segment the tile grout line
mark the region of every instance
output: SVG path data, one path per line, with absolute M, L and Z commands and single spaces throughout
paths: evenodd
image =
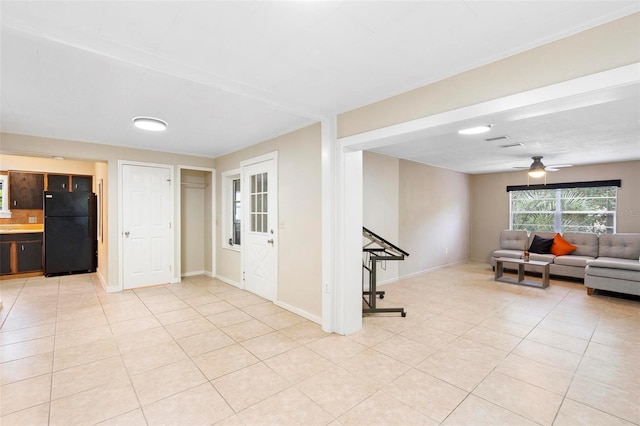
M 56 348 L 58 321 L 60 301 L 60 279 L 56 277 L 57 281 L 57 285 L 56 308 L 56 319 L 54 325 L 53 345 L 51 365 L 51 375 L 50 384 L 49 401 L 48 424 L 51 424 L 52 420 L 53 397 L 54 377 L 54 369 Z
M 18 299 L 22 293 L 26 284 L 28 279 L 24 279 L 18 293 L 12 301 L 10 306 L 9 307 L 6 315 L 0 324 L 0 330 L 2 330 Z M 6 307 L 4 302 L 3 300 L 3 305 L 2 310 L 6 309 Z M 0 286 L 2 285 L 0 282 Z

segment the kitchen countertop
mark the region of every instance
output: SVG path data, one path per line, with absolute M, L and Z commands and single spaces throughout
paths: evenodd
M 8 234 L 31 233 L 42 233 L 44 228 L 43 224 L 0 224 L 0 234 Z

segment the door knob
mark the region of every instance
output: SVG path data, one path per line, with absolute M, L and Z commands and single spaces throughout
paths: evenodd
M 274 239 L 270 239 L 266 242 L 272 245 L 273 247 L 274 243 Z
M 127 237 L 128 238 L 130 234 L 130 233 L 131 232 L 128 231 L 124 232 L 125 237 Z

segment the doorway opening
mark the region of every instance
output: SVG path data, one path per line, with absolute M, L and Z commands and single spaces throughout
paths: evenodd
M 180 273 L 178 278 L 199 275 L 205 275 L 211 277 L 216 276 L 215 257 L 215 179 L 215 169 L 184 166 L 179 166 L 179 232 L 177 252 L 179 255 L 177 271 Z

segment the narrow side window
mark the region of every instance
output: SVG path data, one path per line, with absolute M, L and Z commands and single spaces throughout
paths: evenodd
M 241 181 L 239 169 L 224 171 L 221 175 L 221 180 L 222 190 L 220 227 L 222 240 L 222 247 L 228 249 L 240 251 L 242 228 Z

